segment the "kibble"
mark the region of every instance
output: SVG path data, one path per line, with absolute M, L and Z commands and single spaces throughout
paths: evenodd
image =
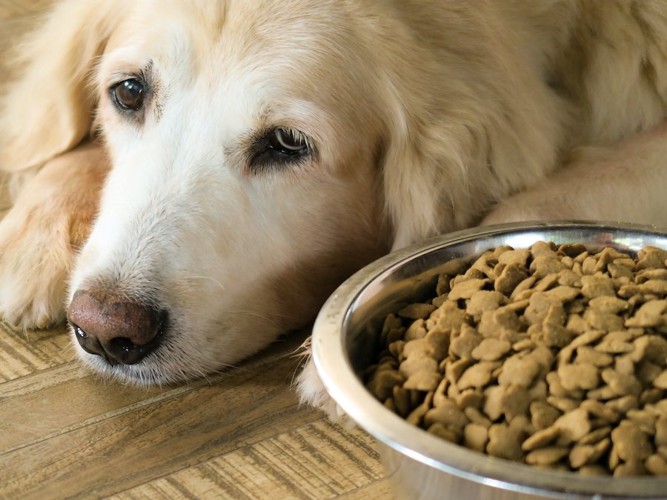
M 439 275 L 435 298 L 409 305 L 385 319 L 380 336 L 382 347 L 375 364 L 367 370 L 367 388 L 390 410 L 437 437 L 495 457 L 587 475 L 633 476 L 638 475 L 667 475 L 667 251 L 647 246 L 635 256 L 607 247 L 595 253 L 580 245 L 537 242 L 529 249 L 495 248 L 484 253 L 469 266 L 456 266 L 456 273 Z

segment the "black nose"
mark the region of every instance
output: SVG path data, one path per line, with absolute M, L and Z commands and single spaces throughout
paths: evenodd
M 158 347 L 166 321 L 166 312 L 95 289 L 82 289 L 75 293 L 69 306 L 67 316 L 70 324 L 81 347 L 90 354 L 102 356 L 111 364 L 122 364 L 129 365 L 137 363 Z

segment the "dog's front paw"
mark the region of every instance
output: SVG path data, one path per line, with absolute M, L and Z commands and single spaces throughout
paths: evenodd
M 351 424 L 350 420 L 344 412 L 329 395 L 317 373 L 315 366 L 312 359 L 308 359 L 303 369 L 297 378 L 296 387 L 301 403 L 309 405 L 324 412 L 333 421 L 343 424 Z
M 0 315 L 5 322 L 14 327 L 24 329 L 44 328 L 64 320 L 64 303 L 67 276 L 73 260 L 73 251 L 69 247 L 67 221 L 62 219 L 61 214 L 49 212 L 48 207 L 36 205 L 29 206 L 15 206 L 0 223 Z
M 64 305 L 67 291 L 67 281 L 77 251 L 89 233 L 107 166 L 106 160 L 98 147 L 88 145 L 49 162 L 36 174 L 23 184 L 14 205 L 0 222 L 0 318 L 9 325 L 21 329 L 40 329 L 62 322 L 65 317 Z

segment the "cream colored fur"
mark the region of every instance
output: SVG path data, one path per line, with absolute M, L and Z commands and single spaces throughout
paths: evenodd
M 82 351 L 81 358 L 101 371 L 124 380 L 158 383 L 195 377 L 235 363 L 273 341 L 281 333 L 310 321 L 327 294 L 351 272 L 385 252 L 432 235 L 479 224 L 532 219 L 602 219 L 667 225 L 667 130 L 664 122 L 667 93 L 667 4 L 661 0 L 549 0 L 465 1 L 296 0 L 237 2 L 218 0 L 117 0 L 110 2 L 62 0 L 22 49 L 24 70 L 5 96 L 0 122 L 0 168 L 24 179 L 14 207 L 0 229 L 0 314 L 20 327 L 30 328 L 61 320 L 69 299 L 76 289 L 97 286 L 139 300 L 149 300 L 170 313 L 166 343 L 136 366 L 113 366 Z M 278 126 L 302 132 L 312 149 L 302 162 L 253 168 L 257 137 Z M 99 213 L 84 246 L 48 218 L 68 220 L 77 212 L 77 193 L 97 196 L 96 177 L 89 183 L 62 181 L 87 169 L 103 172 L 112 165 L 99 199 Z M 140 114 L 120 113 L 110 98 L 110 88 L 123 79 L 141 74 L 151 80 L 150 97 Z M 311 365 L 299 379 L 303 399 L 322 406 L 329 404 Z M 62 173 L 57 199 L 39 172 L 55 158 Z M 69 276 L 69 293 L 61 284 Z

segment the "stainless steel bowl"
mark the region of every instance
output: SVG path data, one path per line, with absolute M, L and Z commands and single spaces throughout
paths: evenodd
M 607 246 L 633 252 L 648 244 L 667 249 L 667 234 L 651 227 L 594 223 L 559 222 L 524 225 L 511 224 L 452 233 L 390 254 L 369 265 L 354 275 L 338 288 L 322 308 L 313 330 L 313 357 L 319 375 L 332 398 L 361 427 L 376 438 L 388 476 L 392 478 L 398 498 L 493 499 L 578 498 L 667 498 L 667 478 L 628 478 L 586 477 L 575 474 L 541 469 L 484 455 L 434 437 L 384 408 L 362 385 L 359 373 L 370 364 L 376 348 L 376 333 L 386 314 L 423 297 L 431 289 L 439 273 L 458 259 L 468 260 L 491 248 L 503 245 L 524 248 L 539 240 L 561 243 L 582 243 L 591 249 Z

